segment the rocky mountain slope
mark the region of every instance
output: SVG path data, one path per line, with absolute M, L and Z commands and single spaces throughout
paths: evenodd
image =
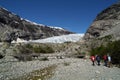
M 107 36 L 113 36 L 111 37 L 115 40 L 119 40 L 120 38 L 120 32 L 119 34 L 120 30 L 120 3 L 115 3 L 117 4 L 114 4 L 101 12 L 101 13 L 98 14 L 96 18 L 88 29 L 86 33 L 85 34 L 84 38 L 85 40 L 89 40 L 93 39 L 100 38 Z
M 40 39 L 49 37 L 63 35 L 68 34 L 72 34 L 73 32 L 68 31 L 58 27 L 52 27 L 40 24 L 35 23 L 28 20 L 24 19 L 17 15 L 5 9 L 0 7 L 0 41 L 7 41 L 11 42 L 12 40 L 16 40 L 18 37 L 22 39 L 29 40 L 31 39 L 32 40 Z

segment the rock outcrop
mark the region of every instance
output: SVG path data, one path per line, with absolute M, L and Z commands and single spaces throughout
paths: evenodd
M 21 17 L 17 15 L 13 13 L 12 13 L 9 11 L 3 8 L 0 8 L 0 42 L 5 41 L 10 42 L 17 39 L 18 38 L 24 39 L 27 40 L 33 40 L 45 38 L 55 36 L 63 35 L 67 34 L 71 34 L 74 33 L 63 29 L 62 29 L 51 27 L 44 25 L 37 24 L 33 22 L 29 21 L 25 19 L 19 18 Z
M 85 40 L 89 40 L 93 39 L 100 38 L 111 35 L 112 36 L 114 40 L 119 40 L 120 38 L 120 32 L 119 34 L 120 30 L 120 3 L 115 3 L 117 4 L 114 4 L 101 12 L 101 13 L 98 14 L 96 18 L 88 29 L 86 33 L 85 34 L 84 38 Z

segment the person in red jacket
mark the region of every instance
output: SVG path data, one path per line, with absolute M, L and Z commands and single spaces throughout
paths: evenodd
M 93 54 L 90 58 L 92 62 L 93 67 L 95 64 L 95 56 Z
M 106 66 L 107 68 L 108 57 L 109 56 L 105 55 L 103 57 L 104 62 L 104 66 Z

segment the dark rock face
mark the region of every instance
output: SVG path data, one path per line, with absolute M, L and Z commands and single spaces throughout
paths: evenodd
M 120 3 L 116 3 L 118 4 L 115 4 L 102 11 L 100 14 L 99 13 L 96 19 L 95 18 L 96 21 L 101 20 L 106 20 L 113 19 L 120 20 Z
M 116 40 L 120 39 L 120 33 L 119 35 L 120 27 L 120 3 L 117 3 L 113 5 L 104 10 L 100 13 L 98 14 L 96 18 L 87 31 L 84 37 L 85 40 L 96 39 L 94 38 L 103 37 L 109 35 L 111 35 L 115 38 L 113 39 L 118 39 Z
M 24 19 L 21 19 L 19 16 L 12 13 L 3 8 L 0 8 L 0 41 L 4 41 L 11 42 L 12 40 L 16 40 L 18 37 L 23 39 L 28 40 L 32 39 L 32 40 L 44 38 L 55 36 L 63 35 L 67 34 L 71 34 L 74 33 L 66 30 L 65 30 L 53 28 L 51 28 L 47 26 L 43 25 L 35 24 L 32 22 L 28 21 Z
M 0 54 L 0 58 L 1 60 L 4 56 Z

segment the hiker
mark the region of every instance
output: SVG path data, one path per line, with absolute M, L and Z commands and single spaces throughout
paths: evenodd
M 94 65 L 95 60 L 95 56 L 92 55 L 90 58 L 92 62 L 93 67 L 95 64 Z
M 108 57 L 109 56 L 105 55 L 103 57 L 104 62 L 104 66 L 106 66 L 107 68 Z
M 96 59 L 98 66 L 100 66 L 100 62 L 101 60 L 99 55 L 96 55 Z
M 111 57 L 112 56 L 108 55 L 108 67 L 111 67 Z

